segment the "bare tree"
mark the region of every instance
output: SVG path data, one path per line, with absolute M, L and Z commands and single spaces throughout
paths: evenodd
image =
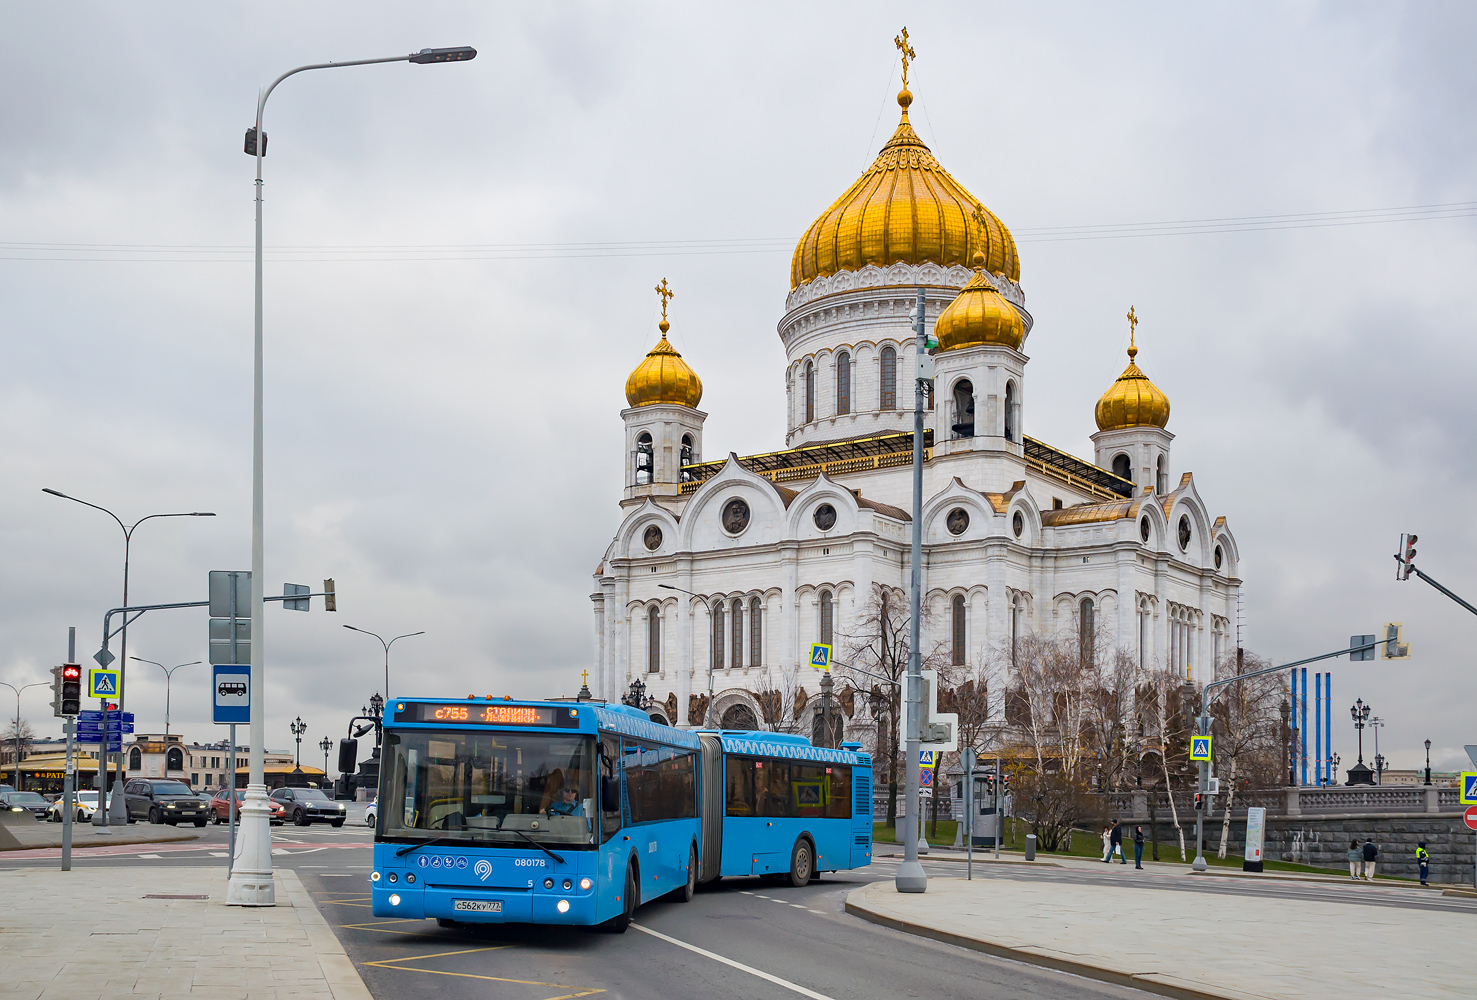
M 780 670 L 777 678 L 772 671 L 766 674 L 767 688 L 757 694 L 763 723 L 771 731 L 789 733 L 800 732 L 800 719 L 810 698 L 800 681 L 798 670 Z
M 35 737 L 34 731 L 30 723 L 21 717 L 9 721 L 0 737 L 0 764 L 16 765 L 17 747 L 17 739 L 19 742 L 19 752 L 22 759 L 29 753 Z
M 1249 787 L 1267 787 L 1281 783 L 1280 750 L 1280 704 L 1283 690 L 1280 678 L 1268 675 L 1226 686 L 1210 710 L 1215 738 L 1214 745 L 1217 764 L 1227 769 L 1227 796 L 1223 813 L 1218 857 L 1225 859 L 1228 847 L 1231 815 L 1238 786 L 1244 783 Z M 1248 673 L 1271 665 L 1267 661 L 1238 650 L 1239 655 L 1226 658 L 1217 668 L 1218 678 Z
M 1139 692 L 1141 709 L 1147 718 L 1146 739 L 1157 745 L 1159 762 L 1170 807 L 1172 824 L 1175 828 L 1183 861 L 1188 860 L 1184 831 L 1179 818 L 1174 796 L 1176 785 L 1182 784 L 1188 760 L 1188 729 L 1181 706 L 1177 702 L 1183 696 L 1178 670 L 1167 664 L 1149 675 Z

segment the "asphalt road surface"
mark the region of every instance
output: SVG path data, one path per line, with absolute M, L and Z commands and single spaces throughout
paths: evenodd
M 879 927 L 843 913 L 846 893 L 867 881 L 892 878 L 897 861 L 884 858 L 865 870 L 829 876 L 800 890 L 745 878 L 729 878 L 701 890 L 690 904 L 661 899 L 640 908 L 633 926 L 623 936 L 590 929 L 505 926 L 440 928 L 434 921 L 374 918 L 369 909 L 370 831 L 355 822 L 363 811 L 355 809 L 346 827 L 273 828 L 275 862 L 297 872 L 378 1000 L 399 1000 L 432 991 L 439 997 L 509 1000 L 558 1000 L 595 995 L 636 1000 L 760 1000 L 896 998 L 1143 998 L 1149 994 L 987 956 Z M 225 828 L 207 827 L 200 842 L 110 848 L 111 855 L 74 858 L 76 871 L 115 865 L 158 867 L 163 889 L 174 865 L 226 864 Z M 1137 886 L 1179 891 L 1309 896 L 1329 892 L 1348 902 L 1343 886 L 1284 885 L 1142 873 L 1133 878 Z M 1122 880 L 1128 872 L 975 865 L 975 877 L 1087 882 Z M 1474 908 L 1469 902 L 1436 900 L 1404 890 L 1361 885 L 1358 898 L 1370 905 Z M 32 858 L 0 854 L 0 868 L 58 864 L 54 858 Z M 961 863 L 931 858 L 925 865 L 936 874 L 963 875 Z

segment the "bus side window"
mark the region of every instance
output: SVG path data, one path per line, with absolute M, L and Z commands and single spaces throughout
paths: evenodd
M 827 765 L 830 791 L 825 815 L 829 818 L 839 818 L 848 819 L 852 817 L 852 784 L 851 779 L 852 767 L 843 765 Z
M 752 758 L 729 756 L 725 758 L 727 777 L 727 802 L 726 815 L 734 817 L 750 817 L 758 815 L 755 793 L 756 765 L 762 763 Z
M 767 758 L 756 762 L 755 786 L 758 803 L 757 815 L 775 818 L 786 818 L 794 815 L 791 806 L 790 764 L 787 760 L 776 758 Z
M 620 747 L 618 737 L 602 735 L 600 739 L 600 749 L 598 771 L 600 778 L 601 810 L 601 843 L 606 842 L 622 828 L 623 812 L 620 793 L 620 776 L 616 769 L 615 762 L 620 759 Z

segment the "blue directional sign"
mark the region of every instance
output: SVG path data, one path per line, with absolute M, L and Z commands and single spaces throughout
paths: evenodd
M 1191 737 L 1190 760 L 1195 761 L 1210 761 L 1212 754 L 1212 737 L 1208 735 L 1198 736 Z
M 831 644 L 815 643 L 811 645 L 810 656 L 810 665 L 818 669 L 829 670 L 832 649 Z
M 213 667 L 212 701 L 213 709 L 213 722 L 217 724 L 245 724 L 250 722 L 251 708 L 251 670 L 248 664 L 218 664 Z
M 1461 803 L 1465 805 L 1477 805 L 1477 772 L 1461 772 Z

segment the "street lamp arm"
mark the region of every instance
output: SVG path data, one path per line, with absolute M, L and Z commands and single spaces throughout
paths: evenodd
M 106 508 L 72 496 L 50 488 L 42 488 L 42 492 L 78 503 L 85 506 L 104 512 L 113 518 L 127 538 L 130 530 L 115 513 Z
M 390 645 L 391 647 L 394 642 L 402 638 L 406 638 L 415 636 L 425 634 L 424 630 L 416 632 L 400 635 L 393 638 L 386 644 L 387 652 Z

